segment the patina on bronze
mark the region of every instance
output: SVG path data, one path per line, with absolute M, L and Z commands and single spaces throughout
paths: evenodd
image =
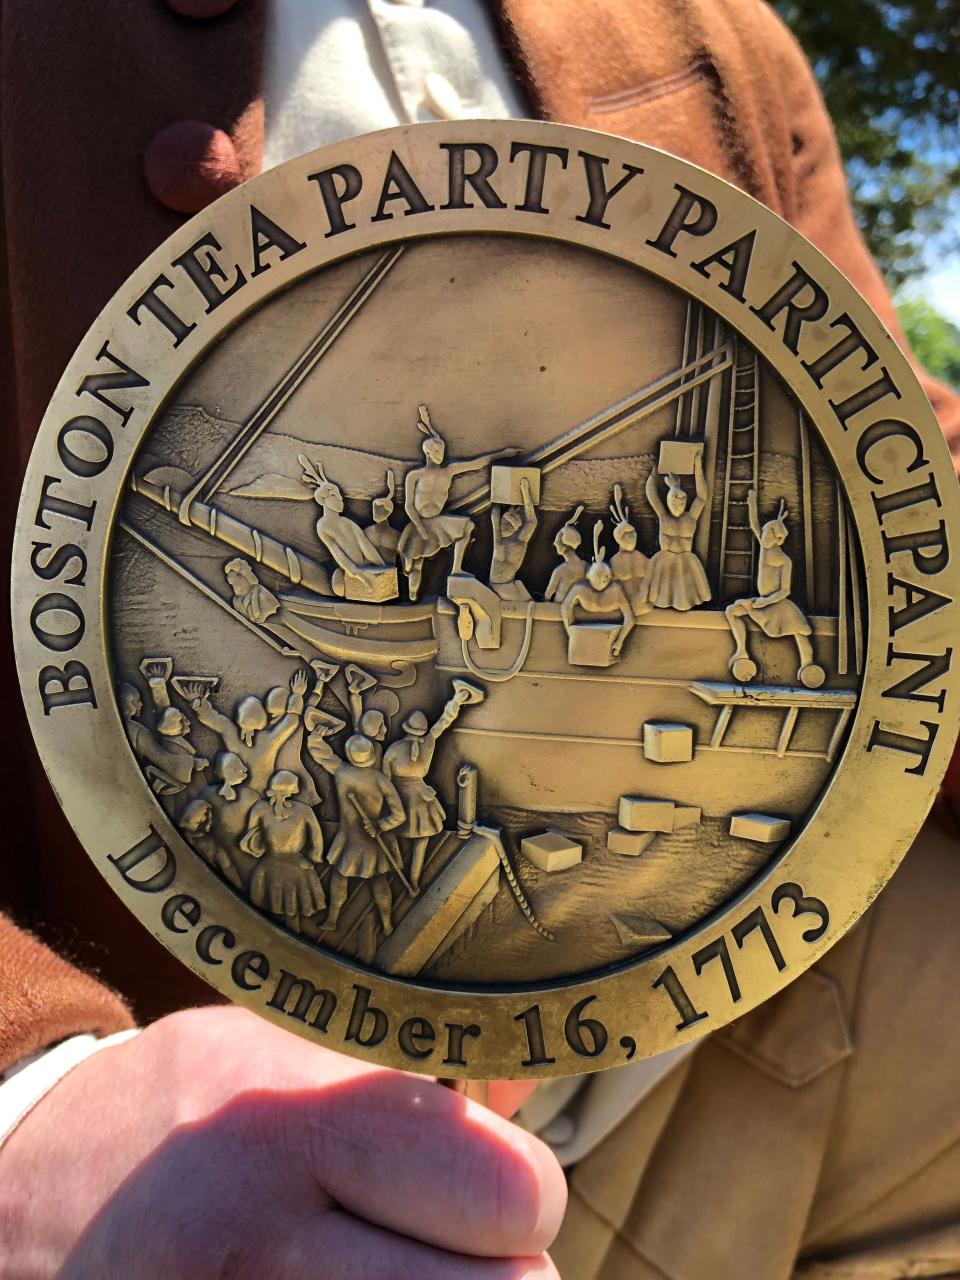
M 957 735 L 957 484 L 934 418 L 904 358 L 860 296 L 810 245 L 747 196 L 677 159 L 618 139 L 543 123 L 513 122 L 424 125 L 361 138 L 296 160 L 241 187 L 184 226 L 125 284 L 80 346 L 45 416 L 24 487 L 14 565 L 15 636 L 26 705 L 41 754 L 70 820 L 107 880 L 160 940 L 219 991 L 312 1040 L 378 1062 L 455 1078 L 544 1076 L 602 1069 L 663 1050 L 724 1024 L 788 984 L 847 930 L 891 875 L 930 806 Z

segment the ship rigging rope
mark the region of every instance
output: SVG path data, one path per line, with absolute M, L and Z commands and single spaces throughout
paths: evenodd
M 528 604 L 525 617 L 523 639 L 517 657 L 508 669 L 486 669 L 479 666 L 470 655 L 468 638 L 461 637 L 461 644 L 463 659 L 468 670 L 477 677 L 495 683 L 504 682 L 516 676 L 522 668 L 528 656 L 532 637 L 532 626 L 535 603 L 532 599 Z
M 503 867 L 510 887 L 524 917 L 535 930 L 548 941 L 555 941 L 555 935 L 541 924 L 537 919 L 528 900 L 525 895 L 507 855 L 500 841 L 494 841 L 499 859 Z

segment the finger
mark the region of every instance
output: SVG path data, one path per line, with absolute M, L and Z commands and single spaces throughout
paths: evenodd
M 268 1275 L 274 1280 L 396 1280 L 400 1277 L 422 1280 L 561 1280 L 548 1256 L 505 1259 L 479 1258 L 430 1246 L 368 1223 L 339 1210 L 327 1210 L 299 1234 L 279 1233 L 282 1244 L 274 1237 L 254 1259 L 247 1255 L 250 1280 L 259 1280 Z M 248 1272 L 240 1270 L 238 1280 L 248 1280 Z
M 349 1077 L 299 1107 L 292 1117 L 294 1135 L 303 1146 L 312 1174 L 337 1203 L 357 1216 L 426 1243 L 472 1255 L 502 1257 L 537 1256 L 547 1249 L 559 1229 L 566 1203 L 566 1181 L 554 1156 L 542 1142 L 491 1111 L 429 1081 L 398 1073 L 381 1071 Z
M 491 1081 L 486 1105 L 499 1115 L 510 1118 L 519 1110 L 538 1086 L 538 1081 Z

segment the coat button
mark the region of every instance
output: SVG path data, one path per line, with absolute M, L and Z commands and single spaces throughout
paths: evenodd
M 144 174 L 151 193 L 162 204 L 181 213 L 196 213 L 242 182 L 239 158 L 233 142 L 225 132 L 207 123 L 195 121 L 180 121 L 164 127 L 157 131 L 148 144 L 143 157 Z
M 166 0 L 168 7 L 176 13 L 185 17 L 199 19 L 205 19 L 218 16 L 226 12 L 236 4 L 237 0 Z

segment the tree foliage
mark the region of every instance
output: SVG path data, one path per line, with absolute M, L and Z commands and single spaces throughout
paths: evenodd
M 919 293 L 911 291 L 901 298 L 898 307 L 898 314 L 911 347 L 921 364 L 934 376 L 960 389 L 960 328 L 945 317 Z
M 960 0 L 911 0 L 910 4 L 883 0 L 771 0 L 799 40 L 818 76 L 843 154 L 857 214 L 870 248 L 893 287 L 928 267 L 932 251 L 942 255 L 960 250 Z

